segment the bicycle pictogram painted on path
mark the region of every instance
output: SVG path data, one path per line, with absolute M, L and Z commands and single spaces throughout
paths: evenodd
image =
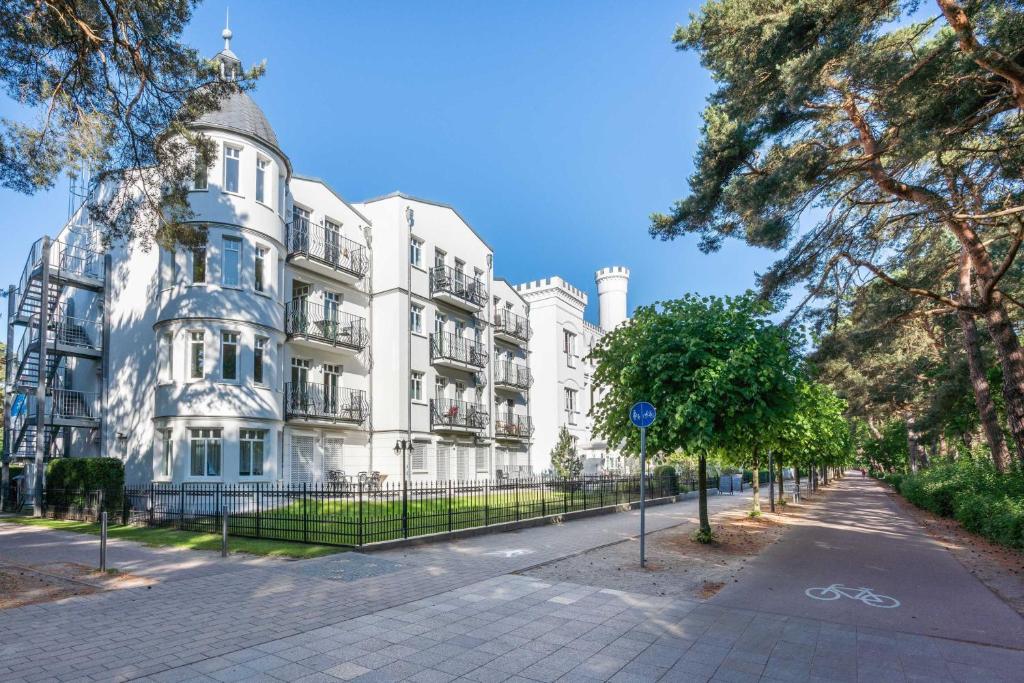
M 890 596 L 875 593 L 869 588 L 857 588 L 847 587 L 840 584 L 833 584 L 827 587 L 817 587 L 805 589 L 805 594 L 809 597 L 817 600 L 830 601 L 845 597 L 863 602 L 866 605 L 883 608 L 895 608 L 900 606 L 900 601 Z

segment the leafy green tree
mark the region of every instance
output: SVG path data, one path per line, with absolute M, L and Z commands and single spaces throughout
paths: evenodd
M 118 191 L 104 193 L 89 213 L 108 242 L 125 238 L 166 243 L 196 241 L 202 235 L 188 222 L 193 216 L 187 200 L 187 186 L 198 164 L 210 166 L 214 151 L 212 142 L 188 126 L 234 92 L 251 87 L 262 72 L 262 65 L 239 74 L 234 78 L 222 78 L 216 62 L 204 60 L 196 51 L 181 42 L 181 34 L 199 0 L 7 0 L 0 4 L 0 87 L 27 110 L 26 122 L 0 120 L 0 185 L 26 194 L 52 187 L 59 173 L 88 174 L 92 189 L 114 185 Z
M 749 243 L 788 251 L 760 280 L 765 295 L 781 298 L 798 282 L 806 285 L 809 299 L 839 297 L 868 277 L 927 301 L 932 308 L 983 319 L 1002 373 L 1006 417 L 1018 457 L 1024 462 L 1024 358 L 1010 311 L 1013 285 L 1007 282 L 1024 239 L 1024 158 L 1020 55 L 1024 49 L 1024 12 L 1019 3 L 960 3 L 940 0 L 933 16 L 923 16 L 918 0 L 865 2 L 708 0 L 699 15 L 675 33 L 677 47 L 697 50 L 719 86 L 708 106 L 690 194 L 667 214 L 653 216 L 652 234 L 667 239 L 698 233 L 705 249 L 716 249 L 727 236 L 741 237 Z M 973 278 L 972 287 L 953 289 L 934 270 L 917 268 L 922 252 L 944 250 L 943 259 L 955 267 L 962 250 Z
M 577 451 L 574 440 L 566 427 L 562 426 L 559 431 L 558 438 L 555 446 L 550 453 L 552 466 L 559 477 L 571 479 L 579 478 L 583 470 L 583 462 Z
M 685 452 L 698 456 L 700 539 L 707 541 L 713 538 L 708 516 L 706 490 L 708 457 L 720 452 L 749 447 L 757 432 L 777 414 L 787 410 L 792 397 L 794 334 L 773 324 L 766 317 L 771 310 L 767 303 L 751 295 L 724 298 L 687 295 L 680 299 L 638 308 L 629 323 L 604 336 L 591 354 L 597 365 L 593 379 L 603 392 L 603 399 L 594 407 L 595 430 L 611 443 L 624 443 L 626 452 L 639 452 L 639 432 L 629 421 L 630 406 L 641 400 L 649 401 L 658 409 L 658 417 L 647 431 L 648 449 L 653 452 Z

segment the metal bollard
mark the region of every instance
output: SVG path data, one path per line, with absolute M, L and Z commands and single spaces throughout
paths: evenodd
M 222 506 L 222 544 L 221 551 L 222 557 L 226 558 L 228 554 L 228 506 Z
M 107 570 L 107 552 L 108 520 L 108 515 L 106 511 L 101 512 L 100 549 L 100 571 L 105 573 Z

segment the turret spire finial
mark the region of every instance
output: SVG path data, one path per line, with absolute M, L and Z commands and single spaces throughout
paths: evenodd
M 229 52 L 230 48 L 230 42 L 233 35 L 229 27 L 229 8 L 226 8 L 226 14 L 225 27 L 222 33 L 222 37 L 225 41 L 224 50 Z

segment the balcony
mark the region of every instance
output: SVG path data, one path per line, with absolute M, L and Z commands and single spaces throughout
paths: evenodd
M 508 412 L 499 412 L 496 418 L 495 427 L 495 434 L 496 438 L 506 440 L 515 440 L 520 441 L 527 440 L 533 435 L 533 428 L 531 419 L 527 416 Z
M 508 361 L 496 362 L 494 377 L 494 383 L 496 388 L 500 388 L 509 389 L 515 391 L 525 391 L 529 389 L 532 383 L 532 375 L 530 369 L 526 366 Z
M 99 393 L 53 388 L 46 398 L 45 405 L 44 424 L 55 427 L 69 427 L 96 428 L 100 422 L 100 400 Z M 11 407 L 12 423 L 16 431 L 24 424 L 37 424 L 38 402 L 35 395 L 28 394 L 16 394 Z
M 435 431 L 458 432 L 475 432 L 485 430 L 488 423 L 488 415 L 485 405 L 452 399 L 435 398 L 430 401 L 431 423 L 431 429 Z
M 430 269 L 430 282 L 431 294 L 434 298 L 477 313 L 483 306 L 486 300 L 486 292 L 483 283 L 477 278 L 448 266 L 436 266 Z
M 315 348 L 326 346 L 357 352 L 362 351 L 369 343 L 369 335 L 365 320 L 360 317 L 299 299 L 287 303 L 285 310 L 285 328 L 289 341 Z
M 369 408 L 365 391 L 325 384 L 305 383 L 287 383 L 285 387 L 285 412 L 287 420 L 318 422 L 345 423 L 353 425 L 362 424 L 368 416 Z
M 466 339 L 450 333 L 434 333 L 430 335 L 431 349 L 431 363 L 437 365 L 474 372 L 482 369 L 486 366 L 488 358 L 485 345 L 470 339 Z
M 288 225 L 287 236 L 288 260 L 300 263 L 317 272 L 338 278 L 350 283 L 357 283 L 368 273 L 369 261 L 368 251 L 365 246 L 343 237 L 338 229 L 313 223 L 307 219 L 297 218 Z
M 505 309 L 496 309 L 494 333 L 496 337 L 510 343 L 525 347 L 532 334 L 528 319 Z

